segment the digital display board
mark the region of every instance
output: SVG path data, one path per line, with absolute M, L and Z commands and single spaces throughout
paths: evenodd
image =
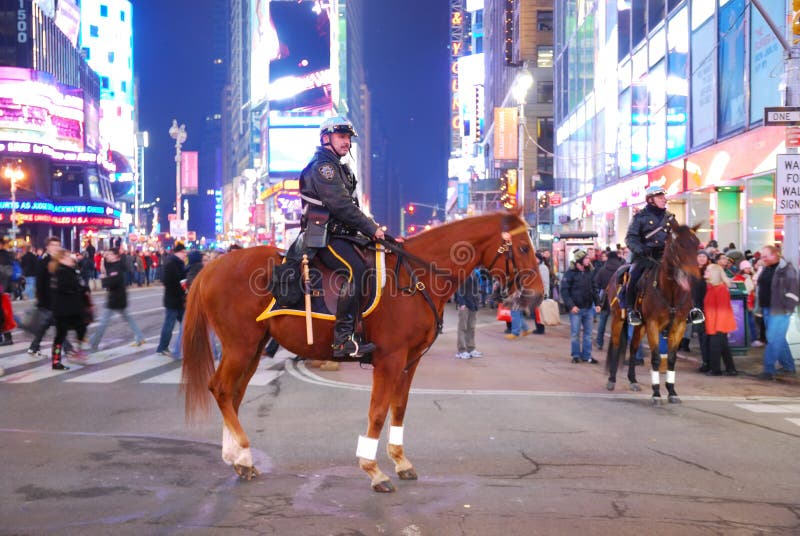
M 272 127 L 269 131 L 269 169 L 270 173 L 279 172 L 301 172 L 309 162 L 319 144 L 319 127 L 282 127 L 278 128 Z
M 270 26 L 266 38 L 267 45 L 270 49 L 269 82 L 270 110 L 301 112 L 316 114 L 332 110 L 331 36 L 329 14 L 330 7 L 324 7 L 318 2 L 311 0 L 294 0 L 286 1 L 272 0 L 269 5 Z
M 11 67 L 0 67 L 0 137 L 10 141 L 44 144 L 60 151 L 82 152 L 84 148 L 84 103 L 81 90 L 56 83 L 51 75 L 34 70 Z

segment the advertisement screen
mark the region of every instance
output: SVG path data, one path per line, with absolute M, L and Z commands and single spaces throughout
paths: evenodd
M 767 23 L 755 7 L 751 7 L 750 64 L 750 83 L 751 91 L 750 122 L 762 121 L 765 106 L 781 106 L 781 97 L 779 86 L 784 63 L 782 47 L 772 34 Z M 762 0 L 762 4 L 774 22 L 784 20 L 787 5 L 784 0 Z
M 6 140 L 47 145 L 57 150 L 79 152 L 84 151 L 84 104 L 81 90 L 57 84 L 48 74 L 32 70 L 12 67 L 0 67 L 0 137 Z
M 271 24 L 266 41 L 270 43 L 269 86 L 270 109 L 274 110 L 313 113 L 325 112 L 332 108 L 331 88 L 332 78 L 330 55 L 330 35 L 329 7 L 320 7 L 320 3 L 310 0 L 273 1 L 269 4 L 269 16 Z
M 55 24 L 69 39 L 73 46 L 77 45 L 80 26 L 81 13 L 79 8 L 74 0 L 58 0 L 55 16 Z
M 745 126 L 745 93 L 744 89 L 745 57 L 745 25 L 744 21 L 745 5 L 745 0 L 732 0 L 724 6 L 720 7 L 718 16 L 719 24 L 719 45 L 718 49 L 719 59 L 719 135 L 723 136 Z
M 251 43 L 250 52 L 251 56 L 250 81 L 250 94 L 251 102 L 254 107 L 266 97 L 269 86 L 269 66 L 270 60 L 277 51 L 277 44 L 274 40 L 274 33 L 269 20 L 269 0 L 254 0 L 250 2 L 251 18 Z
M 691 80 L 692 90 L 691 95 L 692 115 L 690 123 L 692 130 L 692 146 L 698 147 L 712 140 L 714 136 L 715 110 L 716 96 L 713 55 L 715 26 L 713 19 L 703 24 L 699 29 L 693 31 L 691 38 L 691 56 L 692 60 L 691 73 Z
M 319 129 L 315 127 L 286 127 L 269 129 L 269 172 L 300 172 L 308 163 L 319 144 Z

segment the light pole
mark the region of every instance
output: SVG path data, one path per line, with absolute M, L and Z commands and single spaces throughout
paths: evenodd
M 149 145 L 149 136 L 147 131 L 141 131 L 136 133 L 137 153 L 137 168 L 136 179 L 134 183 L 134 226 L 137 232 L 139 232 L 140 220 L 140 215 L 141 205 L 144 198 L 145 160 L 144 162 L 145 150 Z
M 24 179 L 24 171 L 19 167 L 13 167 L 9 165 L 4 168 L 4 177 L 10 180 L 11 202 L 11 233 L 12 241 L 15 241 L 18 231 L 16 213 L 16 198 L 17 182 Z
M 522 65 L 522 69 L 517 75 L 511 87 L 511 91 L 519 106 L 518 135 L 518 144 L 519 142 L 518 157 L 517 192 L 520 206 L 523 212 L 523 218 L 525 211 L 525 200 L 528 183 L 525 173 L 525 159 L 526 123 L 525 106 L 527 95 L 534 81 L 527 62 Z
M 179 222 L 181 219 L 181 147 L 187 138 L 185 124 L 178 125 L 177 120 L 173 119 L 173 123 L 169 130 L 169 134 L 175 140 L 176 156 L 175 154 L 176 170 L 176 218 Z

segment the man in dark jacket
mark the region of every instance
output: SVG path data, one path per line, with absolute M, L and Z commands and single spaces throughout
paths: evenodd
M 185 262 L 187 254 L 184 244 L 178 243 L 173 250 L 173 255 L 167 257 L 163 267 L 163 279 L 164 293 L 163 304 L 165 308 L 165 317 L 160 337 L 156 353 L 170 357 L 176 357 L 168 350 L 173 328 L 176 322 L 182 322 L 185 305 L 185 291 L 181 282 L 185 279 Z
M 765 266 L 758 276 L 756 289 L 758 306 L 762 312 L 766 327 L 767 342 L 763 358 L 763 372 L 759 375 L 760 379 L 772 380 L 776 372 L 776 363 L 780 363 L 782 368 L 779 373 L 795 376 L 796 372 L 793 356 L 786 338 L 791 316 L 800 301 L 800 290 L 798 286 L 798 276 L 796 268 L 782 257 L 776 246 L 766 246 L 761 249 L 761 259 Z
M 574 254 L 574 263 L 564 275 L 561 285 L 561 298 L 570 315 L 571 349 L 572 363 L 579 363 L 583 361 L 595 364 L 599 362 L 591 355 L 591 335 L 594 313 L 600 311 L 600 307 L 596 306 L 597 300 L 593 285 L 591 261 L 583 250 L 577 250 Z
M 113 313 L 117 313 L 125 319 L 135 335 L 133 346 L 141 346 L 145 342 L 145 337 L 134 320 L 127 312 L 127 289 L 125 283 L 125 267 L 122 263 L 119 252 L 116 248 L 112 248 L 105 255 L 104 269 L 101 275 L 102 285 L 107 291 L 106 307 L 100 321 L 97 329 L 90 340 L 90 351 L 97 351 L 101 340 Z
M 305 251 L 310 257 L 315 254 L 329 268 L 342 275 L 342 285 L 338 299 L 334 329 L 333 356 L 337 358 L 364 358 L 376 348 L 371 342 L 356 340 L 354 336 L 357 321 L 360 317 L 361 299 L 366 291 L 365 271 L 366 263 L 358 246 L 364 246 L 372 238 L 384 238 L 383 229 L 361 210 L 355 193 L 357 180 L 347 164 L 340 162 L 350 151 L 351 138 L 357 135 L 351 122 L 343 117 L 332 117 L 323 122 L 320 132 L 320 146 L 300 177 L 300 192 L 302 200 L 303 214 L 301 221 L 301 234 L 289 252 L 290 258 L 299 259 Z
M 598 349 L 603 349 L 605 331 L 607 322 L 610 312 L 610 303 L 606 291 L 608 284 L 616 272 L 624 263 L 615 251 L 610 251 L 606 253 L 607 260 L 601 267 L 595 270 L 593 274 L 595 291 L 598 298 L 598 304 L 600 308 L 597 327 L 596 344 Z
M 457 290 L 455 296 L 455 300 L 458 310 L 457 352 L 456 357 L 463 359 L 469 359 L 475 357 L 482 357 L 483 354 L 475 348 L 475 324 L 476 316 L 481 298 L 480 293 L 480 283 L 476 268 L 467 278 Z

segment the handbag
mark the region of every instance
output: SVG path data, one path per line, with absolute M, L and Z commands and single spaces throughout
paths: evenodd
M 497 320 L 500 321 L 511 322 L 511 310 L 501 304 L 502 305 L 498 305 L 497 312 Z

